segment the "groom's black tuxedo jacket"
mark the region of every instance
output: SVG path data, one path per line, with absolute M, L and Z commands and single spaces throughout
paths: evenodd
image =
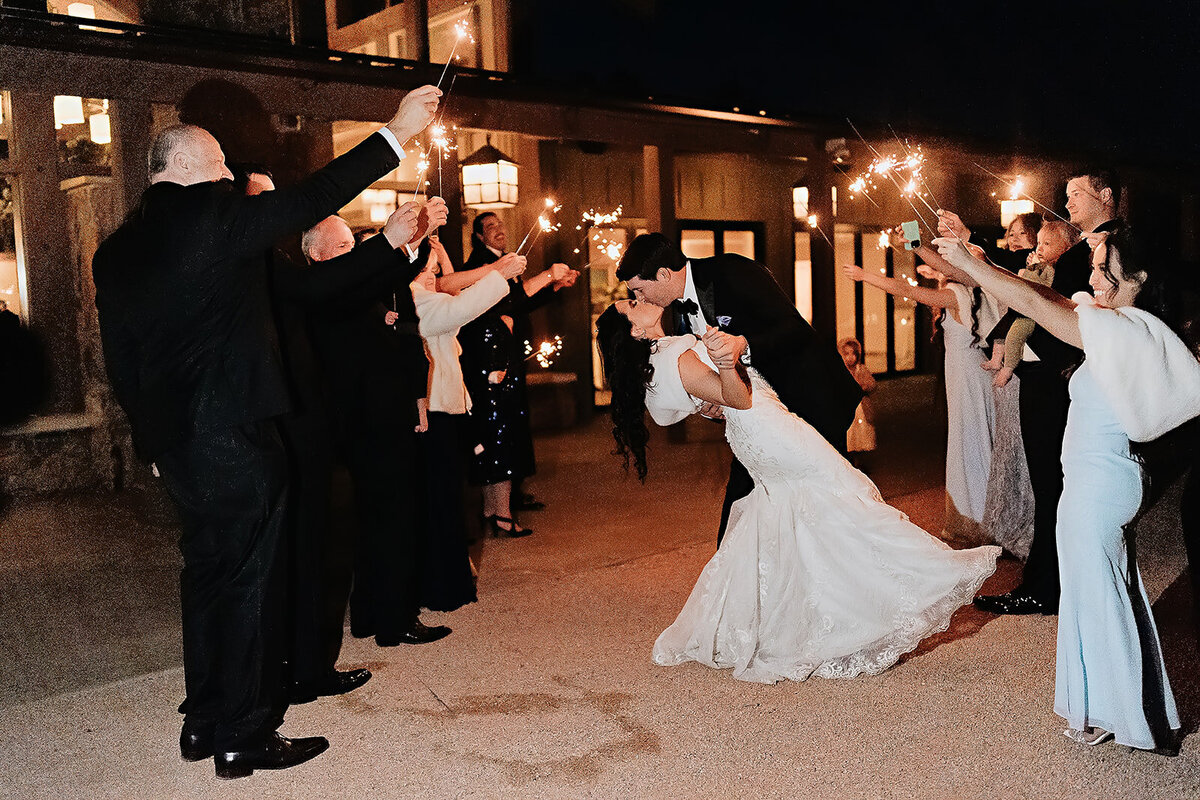
M 125 223 L 101 244 L 92 262 L 105 363 L 118 400 L 129 416 L 135 445 L 143 459 L 152 460 L 193 433 L 268 419 L 288 410 L 288 394 L 276 341 L 263 254 L 277 239 L 310 226 L 348 203 L 364 188 L 398 164 L 398 155 L 381 135 L 373 136 L 294 187 L 246 197 L 225 181 L 184 186 L 166 181 L 150 185 Z
M 740 255 L 723 254 L 709 258 L 690 260 L 690 266 L 701 309 L 709 322 L 730 333 L 746 337 L 750 350 L 750 363 L 770 384 L 786 407 L 806 421 L 841 452 L 845 450 L 846 434 L 863 393 L 845 366 L 833 343 L 822 338 L 800 314 L 765 267 Z

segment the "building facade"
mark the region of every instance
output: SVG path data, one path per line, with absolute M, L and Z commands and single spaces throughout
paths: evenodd
M 442 194 L 452 210 L 443 241 L 460 264 L 480 198 L 465 195 L 460 164 L 488 144 L 516 163 L 515 202 L 496 208 L 516 241 L 531 230 L 530 275 L 556 260 L 584 270 L 587 275 L 535 318 L 534 346 L 559 336 L 563 348 L 548 369 L 531 369 L 536 417 L 544 426 L 584 421 L 605 398 L 592 338 L 594 318 L 621 290 L 614 274 L 621 247 L 640 231 L 659 230 L 677 239 L 690 257 L 735 251 L 765 263 L 822 335 L 863 339 L 872 371 L 897 375 L 936 367 L 929 316 L 909 301 L 843 280 L 838 266 L 850 261 L 916 280 L 912 254 L 879 245 L 881 229 L 922 215 L 928 223 L 939 200 L 974 224 L 1000 235 L 1000 202 L 1019 173 L 1030 196 L 1057 210 L 1068 167 L 1056 158 L 1017 159 L 947 133 L 920 141 L 928 163 L 921 204 L 882 189 L 868 202 L 849 187 L 875 154 L 912 146 L 876 129 L 869 144 L 848 137 L 843 125 L 623 97 L 575 96 L 529 84 L 508 69 L 520 41 L 513 42 L 509 0 L 324 0 L 165 3 L 107 2 L 0 5 L 0 296 L 46 344 L 50 374 L 49 399 L 28 421 L 0 432 L 0 480 L 10 493 L 116 488 L 145 481 L 148 469 L 133 457 L 126 424 L 104 378 L 90 270 L 94 249 L 136 202 L 147 181 L 145 155 L 154 134 L 177 121 L 200 123 L 217 135 L 231 163 L 266 163 L 284 185 L 353 146 L 391 116 L 407 89 L 442 80 L 448 145 L 436 148 L 427 135 L 411 146 L 412 156 L 341 212 L 354 228 L 377 227 L 398 203 Z M 1143 197 L 1156 191 L 1185 254 L 1194 258 L 1193 195 L 1145 170 Z M 535 233 L 548 204 L 558 206 L 553 233 Z

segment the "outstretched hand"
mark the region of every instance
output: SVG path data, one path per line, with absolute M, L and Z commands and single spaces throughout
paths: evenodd
M 411 239 L 417 227 L 419 212 L 417 204 L 413 202 L 403 204 L 392 213 L 384 226 L 382 233 L 394 250 Z
M 513 253 L 507 253 L 503 255 L 492 265 L 506 280 L 510 280 L 523 274 L 527 266 L 527 257 Z
M 426 128 L 433 119 L 438 108 L 442 91 L 435 86 L 425 85 L 408 93 L 402 100 L 394 116 L 387 124 L 388 128 L 402 145 Z
M 951 211 L 942 209 L 938 209 L 937 213 L 938 217 L 938 232 L 940 236 L 945 237 L 960 239 L 964 242 L 970 239 L 970 231 L 965 225 L 957 214 Z
M 860 265 L 848 264 L 847 265 L 843 265 L 842 270 L 844 276 L 854 281 L 859 282 L 863 280 L 865 276 L 865 271 Z
M 448 218 L 448 209 L 444 200 L 440 197 L 433 197 L 419 211 L 414 232 L 408 242 L 411 246 L 419 243 L 422 238 L 444 225 Z

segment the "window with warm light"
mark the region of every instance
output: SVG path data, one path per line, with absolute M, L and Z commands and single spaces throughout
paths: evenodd
M 424 184 L 417 186 L 418 180 L 419 151 L 410 145 L 405 157 L 397 168 L 386 174 L 339 211 L 339 215 L 356 231 L 372 228 L 380 228 L 399 205 L 421 196 L 424 191 Z M 334 156 L 339 156 L 347 152 L 380 128 L 379 123 L 351 121 L 337 121 L 332 124 Z M 436 174 L 434 178 L 436 189 Z
M 0 91 L 0 161 L 9 159 L 9 141 L 11 138 L 11 113 L 9 103 L 9 95 L 7 91 Z
M 0 300 L 3 300 L 9 311 L 24 319 L 27 315 L 25 299 L 26 295 L 23 264 L 20 249 L 20 222 L 16 180 L 15 176 L 0 174 Z
M 476 68 L 481 66 L 480 17 L 476 3 L 448 2 L 444 0 L 430 0 L 428 12 L 429 16 L 428 28 L 430 61 L 434 63 L 445 64 L 452 59 L 456 66 Z
M 53 101 L 54 120 L 59 144 L 60 163 L 81 174 L 97 170 L 106 171 L 111 162 L 111 120 L 108 100 L 73 96 L 56 96 Z
M 795 220 L 806 220 L 809 215 L 808 209 L 809 203 L 809 189 L 805 186 L 794 186 L 792 191 L 793 211 Z

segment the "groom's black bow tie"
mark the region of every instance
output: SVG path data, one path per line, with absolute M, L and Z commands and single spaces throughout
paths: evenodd
M 678 312 L 686 316 L 696 315 L 700 312 L 698 306 L 695 301 L 688 299 L 674 300 L 672 304 Z

